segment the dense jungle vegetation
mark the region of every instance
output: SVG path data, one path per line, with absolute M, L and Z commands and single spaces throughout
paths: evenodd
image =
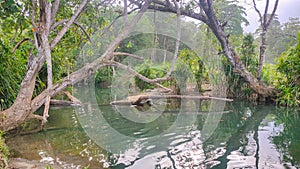
M 39 15 L 41 4 L 36 5 L 27 0 L 16 1 L 12 0 L 0 1 L 0 111 L 4 111 L 13 105 L 20 90 L 22 81 L 31 66 L 32 60 L 38 56 L 39 52 L 36 38 L 39 33 L 32 20 L 32 13 L 36 18 L 35 25 L 43 22 Z M 276 13 L 270 24 L 266 37 L 265 63 L 263 65 L 260 81 L 275 88 L 279 91 L 275 101 L 276 106 L 299 107 L 300 103 L 300 18 L 290 18 L 286 23 L 281 23 Z M 80 15 L 75 18 L 75 22 L 71 25 L 59 42 L 51 51 L 53 83 L 58 82 L 75 71 L 75 66 L 82 48 L 85 44 L 89 43 L 96 31 L 103 30 L 112 23 L 124 12 L 120 1 L 89 1 L 84 7 Z M 232 45 L 247 70 L 256 76 L 258 70 L 261 40 L 262 27 L 258 27 L 254 33 L 244 33 L 243 26 L 249 24 L 245 15 L 245 8 L 241 6 L 235 1 L 215 1 L 214 6 L 216 17 L 223 23 L 227 22 L 224 31 L 229 35 L 228 40 Z M 181 19 L 181 24 L 190 23 L 194 25 L 195 33 L 201 42 L 202 56 L 219 55 L 229 86 L 226 96 L 236 99 L 254 101 L 258 99 L 257 93 L 235 72 L 234 68 L 226 58 L 217 39 L 207 25 L 203 23 L 195 23 L 186 19 Z M 210 77 L 211 73 L 204 65 L 201 57 L 183 44 L 180 44 L 177 61 L 172 76 L 188 75 L 181 81 L 189 81 L 188 77 L 193 77 L 202 91 L 202 84 L 214 84 Z M 119 52 L 134 53 L 141 49 L 158 47 L 167 51 L 175 52 L 176 39 L 162 35 L 152 34 L 143 34 L 129 37 L 120 43 L 115 51 Z M 63 28 L 67 21 L 63 22 L 66 18 L 70 18 L 81 1 L 77 0 L 61 1 L 55 19 L 51 26 L 51 31 L 48 35 L 48 39 L 54 39 Z M 166 72 L 170 69 L 171 64 L 164 61 L 168 54 L 164 54 L 160 63 L 153 63 L 149 60 L 133 68 L 137 72 L 151 79 L 164 77 Z M 33 97 L 37 96 L 48 88 L 48 68 L 46 62 L 42 64 L 35 80 Z M 100 69 L 93 75 L 97 86 L 107 87 L 111 85 L 114 74 L 114 66 L 108 66 Z M 140 90 L 153 89 L 155 86 L 135 77 L 134 83 Z M 2 132 L 0 132 L 0 159 L 6 159 L 9 151 L 2 142 Z M 182 84 L 175 82 L 171 80 L 160 83 L 166 87 L 174 86 L 178 87 Z M 147 27 L 152 27 L 151 22 L 143 21 Z M 121 61 L 127 56 L 120 56 L 115 61 Z M 163 20 L 158 19 L 154 22 L 164 24 Z M 188 36 L 184 29 L 181 36 Z M 189 10 L 193 10 L 192 3 Z M 55 0 L 49 0 L 54 4 Z

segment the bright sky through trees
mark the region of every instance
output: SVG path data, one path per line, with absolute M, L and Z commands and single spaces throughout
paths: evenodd
M 277 14 L 280 22 L 283 23 L 288 21 L 290 16 L 291 17 L 300 17 L 300 5 L 299 0 L 280 0 L 279 3 L 276 14 Z M 252 0 L 239 0 L 244 7 L 246 8 L 247 14 L 246 18 L 247 18 L 250 23 L 250 25 L 246 27 L 245 28 L 245 32 L 254 32 L 258 27 L 259 23 L 259 19 L 258 15 L 255 11 L 252 4 Z M 258 8 L 263 12 L 264 10 L 266 0 L 256 0 Z M 270 14 L 273 9 L 275 0 L 270 0 L 269 11 Z

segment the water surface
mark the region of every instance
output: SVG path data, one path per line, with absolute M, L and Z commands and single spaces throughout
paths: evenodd
M 211 101 L 204 101 L 197 105 L 199 109 L 188 110 L 193 101 L 180 102 L 180 100 L 165 100 L 164 103 L 170 105 L 161 112 L 152 107 L 147 110 L 140 110 L 130 106 L 119 108 L 104 103 L 92 105 L 88 104 L 78 108 L 64 107 L 51 107 L 50 112 L 50 117 L 44 132 L 11 136 L 7 141 L 15 157 L 19 157 L 51 163 L 60 163 L 66 168 L 82 168 L 87 165 L 91 168 L 110 168 L 115 169 L 130 168 L 134 169 L 175 168 L 296 168 L 300 165 L 300 123 L 299 110 L 275 109 L 274 105 L 253 105 L 241 102 L 226 103 L 223 111 L 208 111 Z M 104 93 L 100 94 L 98 100 L 104 97 L 109 97 Z M 163 105 L 157 103 L 157 106 Z

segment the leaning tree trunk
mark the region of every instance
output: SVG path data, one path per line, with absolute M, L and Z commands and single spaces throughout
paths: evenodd
M 206 15 L 206 20 L 203 21 L 208 25 L 215 35 L 220 43 L 224 54 L 233 67 L 234 68 L 234 72 L 238 74 L 239 76 L 243 78 L 244 81 L 248 83 L 251 88 L 257 93 L 263 97 L 275 97 L 278 91 L 274 88 L 267 86 L 259 81 L 255 76 L 246 69 L 242 62 L 240 58 L 237 54 L 234 49 L 231 45 L 228 40 L 228 35 L 225 34 L 223 26 L 221 25 L 216 16 L 213 10 L 212 4 L 212 0 L 200 0 L 200 4 Z

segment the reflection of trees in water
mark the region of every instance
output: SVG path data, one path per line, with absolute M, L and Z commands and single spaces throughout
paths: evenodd
M 277 116 L 276 119 L 277 124 L 283 124 L 284 126 L 284 130 L 277 136 L 273 136 L 273 141 L 279 151 L 282 152 L 283 157 L 283 161 L 288 162 L 290 162 L 293 166 L 300 167 L 300 131 L 299 133 L 300 125 L 300 111 L 295 109 L 279 109 L 276 113 Z
M 228 104 L 227 109 L 231 108 L 232 112 L 224 114 L 223 115 L 218 127 L 210 138 L 204 142 L 204 147 L 205 153 L 207 158 L 211 158 L 214 162 L 214 168 L 228 168 L 231 162 L 235 162 L 235 158 L 242 158 L 246 160 L 239 161 L 239 166 L 249 166 L 246 162 L 248 158 L 248 162 L 251 157 L 254 162 L 252 166 L 258 165 L 255 161 L 259 160 L 257 156 L 259 149 L 257 134 L 258 128 L 261 122 L 266 116 L 267 114 L 271 112 L 268 108 L 261 107 L 257 108 L 248 104 L 240 103 L 234 104 Z M 252 154 L 249 153 L 251 149 Z M 252 150 L 256 151 L 254 154 Z
M 45 132 L 22 136 L 12 140 L 19 140 L 23 143 L 26 142 L 26 146 L 22 148 L 15 146 L 19 150 L 32 149 L 32 152 L 26 152 L 32 156 L 36 155 L 35 159 L 39 159 L 37 151 L 44 152 L 46 156 L 60 159 L 60 161 L 71 162 L 78 165 L 88 165 L 92 168 L 99 165 L 114 168 L 123 168 L 127 167 L 138 168 L 145 168 L 145 164 L 152 165 L 148 168 L 161 167 L 182 168 L 186 167 L 205 168 L 233 168 L 234 165 L 241 167 L 246 165 L 256 168 L 261 168 L 265 163 L 269 163 L 267 167 L 275 164 L 266 160 L 264 152 L 276 159 L 275 163 L 282 166 L 290 163 L 294 166 L 299 166 L 300 132 L 299 134 L 300 122 L 299 111 L 293 110 L 281 110 L 276 113 L 276 126 L 273 125 L 275 108 L 271 106 L 253 106 L 242 103 L 229 103 L 225 109 L 231 111 L 223 113 L 220 121 L 216 129 L 211 136 L 207 140 L 203 140 L 203 127 L 209 113 L 219 113 L 217 112 L 207 112 L 210 103 L 204 101 L 201 105 L 201 112 L 195 116 L 190 112 L 185 112 L 180 118 L 184 120 L 177 123 L 183 124 L 176 127 L 174 132 L 162 133 L 171 126 L 178 117 L 178 113 L 173 113 L 168 110 L 163 114 L 154 123 L 128 123 L 128 120 L 116 112 L 112 112 L 112 106 L 101 106 L 102 114 L 110 125 L 115 127 L 116 130 L 126 135 L 134 137 L 135 141 L 130 144 L 116 138 L 108 139 L 109 145 L 120 150 L 124 150 L 123 153 L 116 154 L 110 153 L 95 144 L 84 132 L 74 114 L 70 113 L 73 109 L 51 109 L 52 113 L 57 113 L 51 115 L 47 130 Z M 93 111 L 98 105 L 89 105 L 85 107 L 83 114 L 79 113 L 82 119 L 91 117 L 92 119 L 97 121 L 98 115 Z M 276 134 L 274 130 L 277 126 L 284 124 L 284 130 Z M 187 118 L 195 118 L 195 123 L 187 125 L 185 121 L 191 121 Z M 152 139 L 148 137 L 162 134 L 160 139 Z M 105 140 L 107 136 L 98 134 L 100 141 Z M 98 124 L 102 127 L 103 123 L 86 123 L 92 125 Z M 272 141 L 277 145 L 275 150 Z M 178 109 L 175 103 L 175 106 L 170 108 Z M 19 143 L 13 143 L 16 145 L 22 145 Z M 96 134 L 100 131 L 95 130 Z

